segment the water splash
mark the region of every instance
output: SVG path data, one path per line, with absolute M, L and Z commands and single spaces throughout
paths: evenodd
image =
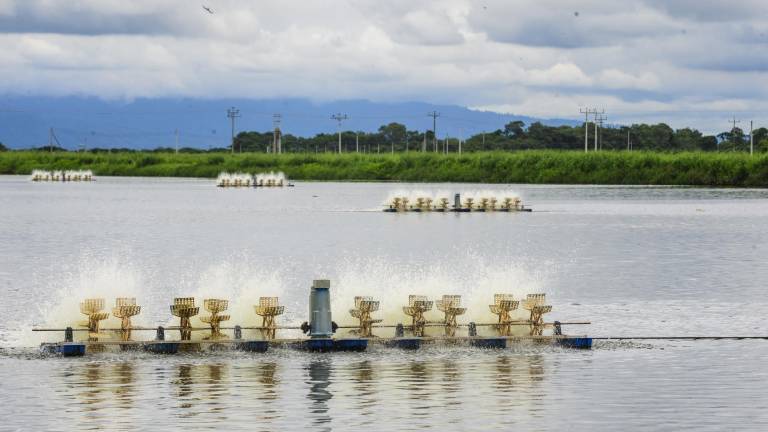
M 40 170 L 32 170 L 30 177 L 30 181 L 91 181 L 93 178 L 93 174 L 91 170 L 67 170 L 63 171 L 59 170 L 52 171 Z
M 389 192 L 386 199 L 382 202 L 386 206 L 391 205 L 395 199 L 406 199 L 410 204 L 414 204 L 419 199 L 431 201 L 432 205 L 437 205 L 440 201 L 445 200 L 452 206 L 454 202 L 454 194 L 460 193 L 463 204 L 467 198 L 472 199 L 475 203 L 479 203 L 483 199 L 494 200 L 500 203 L 507 198 L 515 199 L 516 198 L 521 199 L 520 193 L 510 189 L 485 189 L 473 189 L 461 190 L 452 192 L 444 189 L 397 189 Z
M 216 181 L 216 185 L 220 187 L 236 187 L 243 186 L 247 187 L 252 185 L 254 181 L 253 177 L 249 174 L 243 173 L 235 173 L 221 172 L 217 177 Z
M 229 300 L 228 314 L 232 317 L 224 326 L 252 326 L 262 324 L 253 307 L 261 296 L 277 296 L 286 308 L 286 313 L 278 318 L 279 325 L 297 325 L 307 319 L 307 301 L 311 280 L 293 280 L 289 275 L 290 263 L 275 262 L 270 265 L 255 266 L 244 251 L 202 269 L 177 269 L 181 274 L 173 278 L 177 283 L 172 287 L 163 286 L 156 276 L 143 273 L 128 262 L 118 259 L 106 261 L 82 259 L 77 271 L 63 276 L 49 301 L 42 304 L 34 322 L 22 323 L 23 330 L 10 339 L 12 346 L 34 346 L 43 341 L 57 341 L 63 339 L 60 333 L 34 333 L 29 330 L 34 326 L 62 328 L 69 325 L 74 327 L 86 319 L 79 311 L 79 302 L 86 298 L 104 298 L 109 312 L 116 297 L 135 297 L 143 312 L 134 319 L 134 326 L 175 326 L 179 322 L 168 313 L 173 297 L 194 297 L 201 308 L 200 314 L 193 319 L 193 327 L 206 327 L 198 318 L 208 313 L 202 308 L 204 298 L 217 298 Z M 387 257 L 373 258 L 350 258 L 327 268 L 312 269 L 313 278 L 331 278 L 332 310 L 335 322 L 344 325 L 356 324 L 348 311 L 354 307 L 354 296 L 370 296 L 380 301 L 381 309 L 375 315 L 387 324 L 406 323 L 407 319 L 402 310 L 407 303 L 409 294 L 425 295 L 435 301 L 445 294 L 459 294 L 467 311 L 459 321 L 490 322 L 494 317 L 488 309 L 495 293 L 511 293 L 517 298 L 523 298 L 526 294 L 546 291 L 552 271 L 547 263 L 530 264 L 513 257 L 485 257 L 476 251 L 458 250 L 446 252 L 447 260 L 425 263 Z M 102 323 L 103 328 L 119 328 L 119 319 L 112 317 Z M 440 312 L 435 309 L 426 315 L 429 320 L 440 320 Z M 299 332 L 281 332 L 282 337 L 299 337 Z M 194 338 L 204 337 L 205 332 L 195 332 Z M 152 338 L 144 332 L 137 339 Z M 526 312 L 519 311 L 521 319 Z
M 336 281 L 332 281 L 332 306 L 334 318 L 338 323 L 353 324 L 354 320 L 348 312 L 354 305 L 354 295 L 373 296 L 381 302 L 381 308 L 377 316 L 387 323 L 398 323 L 407 321 L 402 309 L 407 304 L 409 294 L 426 295 L 432 300 L 437 300 L 445 294 L 461 294 L 463 306 L 468 308 L 461 321 L 489 322 L 494 318 L 487 306 L 493 303 L 493 293 L 511 293 L 517 298 L 523 298 L 526 294 L 546 291 L 549 273 L 533 270 L 524 263 L 503 259 L 489 260 L 475 253 L 470 252 L 453 259 L 438 263 L 397 263 L 385 259 L 363 260 L 352 259 L 340 264 Z M 440 319 L 440 312 L 435 309 L 427 315 L 430 320 Z M 525 312 L 519 311 L 521 319 Z
M 117 259 L 107 260 L 95 260 L 85 257 L 80 260 L 77 272 L 63 273 L 57 281 L 57 285 L 49 291 L 54 293 L 48 298 L 39 301 L 37 313 L 30 317 L 29 322 L 20 323 L 20 329 L 9 332 L 8 338 L 10 346 L 33 346 L 42 341 L 60 341 L 63 335 L 56 332 L 35 333 L 30 330 L 34 327 L 43 327 L 60 328 L 68 326 L 76 328 L 88 320 L 79 310 L 79 303 L 86 298 L 105 298 L 105 311 L 111 311 L 116 297 L 135 297 L 140 305 L 148 301 L 151 295 L 141 277 L 141 273 L 131 265 Z M 120 326 L 120 319 L 111 316 L 102 322 L 102 328 L 115 328 Z M 134 325 L 140 326 L 150 322 L 145 315 L 139 315 L 133 319 Z M 85 336 L 85 333 L 76 332 L 77 336 Z

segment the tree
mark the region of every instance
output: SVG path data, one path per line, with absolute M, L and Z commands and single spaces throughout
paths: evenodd
M 521 138 L 523 137 L 525 133 L 524 129 L 525 123 L 522 121 L 517 120 L 507 123 L 504 127 L 503 134 L 507 137 L 514 139 Z
M 697 130 L 686 128 L 676 130 L 673 139 L 673 147 L 677 150 L 695 150 L 700 149 L 702 133 Z
M 8 150 L 8 149 L 1 141 L 0 143 L 0 152 L 3 152 Z
M 405 125 L 393 122 L 386 125 L 381 126 L 378 130 L 381 135 L 383 140 L 389 144 L 394 148 L 395 144 L 399 146 L 405 142 L 406 134 L 407 133 Z

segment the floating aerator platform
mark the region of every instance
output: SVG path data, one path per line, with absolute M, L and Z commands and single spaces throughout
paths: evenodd
M 94 180 L 92 170 L 56 170 L 52 171 L 42 170 L 33 170 L 30 176 L 30 180 L 36 182 L 88 182 Z
M 221 187 L 232 187 L 236 188 L 243 187 L 293 187 L 294 185 L 289 182 L 284 173 L 278 172 L 261 173 L 254 175 L 243 173 L 233 173 L 221 172 L 216 179 L 216 186 Z
M 104 312 L 105 300 L 100 298 L 85 299 L 80 304 L 80 312 L 89 318 L 79 328 L 51 329 L 33 329 L 37 331 L 59 331 L 64 333 L 64 342 L 42 344 L 43 351 L 69 356 L 102 351 L 113 345 L 122 349 L 137 348 L 160 354 L 172 354 L 182 351 L 192 352 L 204 349 L 233 349 L 257 352 L 263 352 L 273 347 L 282 347 L 313 351 L 365 351 L 371 344 L 402 349 L 417 349 L 424 344 L 450 343 L 486 348 L 503 348 L 524 342 L 553 344 L 571 348 L 591 348 L 592 339 L 585 336 L 567 336 L 562 334 L 562 326 L 584 324 L 590 322 L 544 322 L 544 315 L 552 311 L 543 293 L 529 294 L 519 301 L 507 293 L 495 294 L 487 312 L 493 319 L 488 323 L 460 322 L 467 311 L 460 295 L 448 294 L 434 301 L 423 295 L 408 295 L 407 305 L 402 308 L 406 323 L 385 324 L 373 315 L 380 310 L 381 302 L 369 296 L 355 296 L 349 313 L 356 321 L 354 325 L 339 326 L 332 320 L 330 280 L 313 280 L 309 295 L 308 319 L 300 325 L 279 326 L 276 319 L 286 311 L 277 297 L 260 297 L 254 308 L 255 315 L 261 318 L 261 326 L 223 326 L 231 317 L 225 313 L 229 307 L 229 299 L 203 299 L 203 309 L 208 313 L 199 318 L 206 327 L 194 327 L 190 320 L 201 312 L 194 297 L 176 297 L 170 307 L 171 314 L 179 319 L 179 326 L 137 327 L 130 320 L 142 311 L 135 298 L 117 298 L 111 314 L 121 320 L 120 328 L 103 328 L 100 323 L 109 317 L 109 312 Z M 301 338 L 281 339 L 276 336 L 280 330 L 301 331 L 307 336 Z M 135 340 L 134 334 L 143 331 L 155 331 L 155 340 Z M 178 339 L 166 339 L 166 330 L 179 330 Z M 75 340 L 74 333 L 83 331 L 85 336 Z M 336 336 L 340 329 L 350 335 L 343 337 Z M 244 338 L 243 331 L 250 331 L 251 338 Z M 194 339 L 195 332 L 203 333 Z
M 393 196 L 385 205 L 384 212 L 529 212 L 533 210 L 524 206 L 520 198 L 515 196 L 506 196 L 500 197 L 493 193 L 467 197 L 462 200 L 461 194 L 455 193 L 452 206 L 447 196 L 417 196 L 413 197 L 403 196 Z

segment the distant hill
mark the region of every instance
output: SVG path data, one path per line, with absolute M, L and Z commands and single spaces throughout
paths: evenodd
M 82 147 L 118 147 L 137 148 L 173 147 L 175 143 L 175 130 L 179 129 L 179 146 L 203 148 L 228 146 L 231 126 L 226 110 L 232 106 L 238 108 L 241 116 L 236 122 L 236 131 L 267 131 L 272 129 L 273 113 L 281 113 L 283 132 L 301 136 L 310 136 L 322 132 L 335 132 L 338 124 L 330 119 L 331 114 L 339 112 L 350 116 L 343 124 L 343 130 L 376 131 L 380 125 L 392 122 L 404 123 L 411 131 L 432 129 L 432 119 L 426 114 L 434 110 L 441 114 L 437 121 L 438 136 L 465 137 L 484 131 L 493 131 L 513 120 L 521 120 L 528 124 L 537 121 L 550 125 L 575 125 L 579 121 L 559 119 L 538 119 L 529 117 L 471 110 L 465 107 L 414 102 L 384 103 L 356 100 L 317 103 L 304 99 L 253 100 L 249 99 L 138 99 L 131 101 L 107 101 L 96 98 L 77 97 L 2 96 L 0 100 L 0 141 L 10 148 L 27 148 L 48 145 L 49 128 L 53 128 L 60 145 L 71 150 Z

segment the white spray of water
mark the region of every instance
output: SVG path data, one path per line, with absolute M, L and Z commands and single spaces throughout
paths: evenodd
M 406 198 L 412 205 L 418 198 L 430 198 L 435 206 L 441 199 L 447 199 L 452 206 L 455 193 L 460 193 L 462 202 L 468 198 L 472 198 L 475 202 L 479 202 L 483 198 L 490 199 L 494 199 L 498 202 L 502 202 L 506 198 L 521 198 L 519 193 L 510 189 L 476 189 L 458 190 L 453 192 L 442 189 L 399 189 L 390 191 L 383 204 L 388 205 L 396 198 Z
M 332 308 L 335 320 L 340 324 L 354 324 L 354 320 L 348 312 L 354 305 L 354 296 L 371 296 L 380 301 L 380 312 L 374 315 L 389 324 L 404 323 L 408 321 L 402 310 L 407 304 L 409 294 L 425 295 L 431 300 L 438 300 L 444 295 L 462 295 L 462 307 L 468 308 L 466 314 L 462 316 L 461 322 L 491 322 L 495 317 L 488 311 L 495 293 L 510 293 L 519 299 L 530 293 L 544 292 L 547 285 L 547 275 L 530 269 L 522 263 L 511 263 L 502 261 L 490 262 L 470 252 L 458 264 L 455 259 L 440 263 L 394 263 L 382 259 L 361 261 L 351 260 L 340 265 L 337 280 L 332 286 Z M 435 308 L 426 315 L 428 320 L 439 320 L 442 314 Z M 526 313 L 520 310 L 520 319 Z
M 64 336 L 57 332 L 34 333 L 30 329 L 37 327 L 62 328 L 68 326 L 75 328 L 84 328 L 88 317 L 80 313 L 79 304 L 85 298 L 105 298 L 105 312 L 110 312 L 109 318 L 101 322 L 102 328 L 116 328 L 120 326 L 120 320 L 111 315 L 111 311 L 116 297 L 135 297 L 140 305 L 148 300 L 147 292 L 138 272 L 131 265 L 114 260 L 104 262 L 82 258 L 79 264 L 77 273 L 63 273 L 55 286 L 49 291 L 55 293 L 39 302 L 39 310 L 36 316 L 29 318 L 34 322 L 22 323 L 21 329 L 10 338 L 10 346 L 33 346 L 42 341 L 60 341 Z M 141 326 L 148 322 L 145 316 L 139 315 L 133 319 L 134 325 Z M 87 337 L 86 332 L 75 332 L 76 339 L 83 339 Z
M 283 172 L 270 172 L 266 173 L 260 173 L 255 175 L 255 180 L 257 185 L 265 185 L 269 184 L 276 185 L 283 185 L 287 184 L 287 178 Z
M 91 181 L 93 178 L 93 174 L 91 170 L 73 170 L 59 171 L 33 170 L 30 176 L 30 181 Z
M 33 326 L 59 328 L 78 325 L 87 318 L 79 312 L 79 302 L 86 298 L 105 298 L 106 311 L 110 311 L 116 297 L 135 297 L 143 312 L 132 320 L 135 326 L 178 325 L 178 319 L 171 316 L 168 308 L 174 297 L 194 297 L 201 308 L 200 315 L 193 320 L 193 327 L 205 327 L 198 317 L 207 314 L 202 307 L 204 298 L 219 298 L 229 300 L 229 310 L 224 313 L 232 317 L 224 326 L 252 326 L 261 324 L 261 318 L 256 315 L 253 307 L 262 296 L 277 296 L 285 307 L 285 314 L 278 318 L 278 325 L 297 325 L 307 319 L 307 299 L 311 281 L 287 282 L 286 265 L 258 266 L 244 257 L 231 257 L 225 261 L 184 276 L 189 281 L 171 289 L 145 284 L 149 279 L 131 265 L 116 259 L 106 262 L 83 259 L 76 273 L 65 274 L 48 302 L 43 302 L 36 322 L 26 323 L 22 332 L 9 341 L 15 346 L 34 346 L 43 341 L 59 341 L 63 336 L 57 332 L 41 334 L 28 331 Z M 348 312 L 354 305 L 354 296 L 370 296 L 380 301 L 381 308 L 373 317 L 383 319 L 385 324 L 408 323 L 401 307 L 407 305 L 409 294 L 427 295 L 433 301 L 445 294 L 460 295 L 467 313 L 460 318 L 460 322 L 491 322 L 494 318 L 488 307 L 495 293 L 511 293 L 519 300 L 529 293 L 546 292 L 550 273 L 548 264 L 538 262 L 533 266 L 514 258 L 498 256 L 489 258 L 470 251 L 446 251 L 447 260 L 438 262 L 431 259 L 427 263 L 388 259 L 352 258 L 335 264 L 331 269 L 317 269 L 315 278 L 330 277 L 334 320 L 341 325 L 354 325 L 355 321 Z M 111 316 L 101 327 L 118 328 L 120 321 Z M 427 314 L 427 320 L 439 320 L 442 316 L 436 308 Z M 280 331 L 280 337 L 297 337 L 300 333 Z M 205 336 L 205 332 L 194 332 L 195 339 Z M 75 332 L 79 340 L 86 336 L 84 332 Z M 522 309 L 516 317 L 523 318 L 525 313 Z M 139 339 L 147 339 L 144 333 Z
M 216 186 L 249 186 L 253 184 L 254 178 L 250 174 L 244 173 L 233 173 L 223 172 L 218 175 L 216 182 Z

